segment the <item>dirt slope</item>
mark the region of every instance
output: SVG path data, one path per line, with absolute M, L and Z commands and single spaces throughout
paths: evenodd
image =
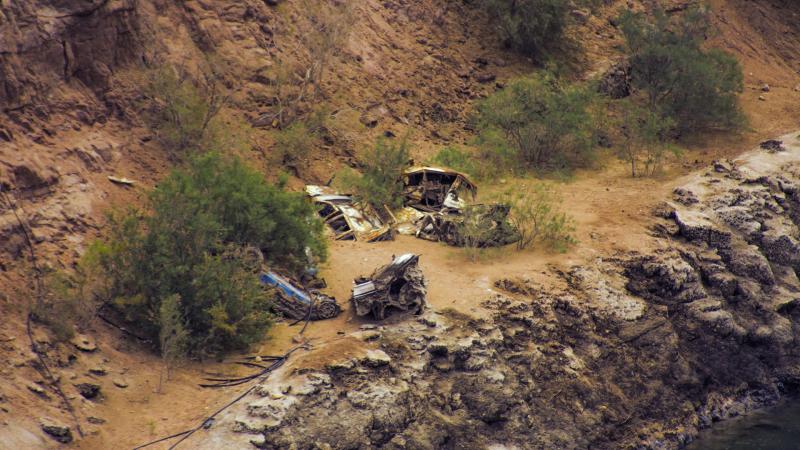
M 232 115 L 255 122 L 265 110 L 269 91 L 264 75 L 279 60 L 309 61 L 300 36 L 309 29 L 300 1 L 285 1 L 275 8 L 260 0 L 90 0 L 34 0 L 0 4 L 0 186 L 12 192 L 32 226 L 37 252 L 44 264 L 67 267 L 102 228 L 103 212 L 111 206 L 135 203 L 172 165 L 137 115 L 131 73 L 156 60 L 197 66 L 206 52 L 223 59 L 234 90 Z M 711 136 L 691 143 L 686 163 L 671 166 L 663 179 L 632 180 L 612 161 L 603 170 L 577 174 L 574 181 L 561 187 L 568 209 L 577 218 L 580 245 L 573 254 L 553 256 L 532 251 L 478 263 L 466 262 L 449 248 L 407 238 L 377 246 L 335 242 L 325 274 L 339 300 L 347 298 L 351 280 L 397 253 L 410 250 L 423 254 L 422 263 L 431 280 L 431 304 L 437 309 L 452 307 L 469 314 L 487 314 L 480 306 L 496 279 L 514 276 L 531 278 L 548 286 L 562 283 L 547 266 L 565 267 L 618 251 L 662 245 L 648 239 L 651 207 L 667 197 L 682 175 L 723 156 L 734 157 L 764 138 L 797 129 L 800 122 L 800 49 L 796 6 L 790 1 L 712 0 L 719 32 L 709 42 L 733 52 L 744 65 L 747 90 L 741 98 L 753 130 L 744 134 Z M 467 142 L 472 137 L 465 123 L 472 101 L 496 89 L 496 84 L 532 69 L 533 64 L 503 50 L 480 13 L 462 2 L 367 0 L 356 4 L 356 21 L 347 44 L 331 65 L 323 90 L 337 120 L 348 130 L 344 139 L 316 150 L 298 169 L 293 184 L 324 181 L 342 165 L 352 164 L 363 146 L 379 134 L 414 131 L 414 156 L 421 161 L 443 144 Z M 79 445 L 86 448 L 108 448 L 110 442 L 129 446 L 192 424 L 227 396 L 224 392 L 209 393 L 194 386 L 204 370 L 230 369 L 190 366 L 180 370 L 163 395 L 154 393 L 160 362 L 119 336 L 117 331 L 96 320 L 81 330 L 97 338 L 100 353 L 83 354 L 70 345 L 56 344 L 40 329 L 34 336 L 47 350 L 89 436 Z M 0 323 L 0 354 L 13 364 L 0 372 L 0 438 L 27 448 L 53 445 L 39 430 L 37 419 L 45 414 L 71 424 L 43 377 L 27 342 L 22 319 L 32 283 L 22 258 L 24 240 L 13 213 L 4 205 L 0 212 L 0 314 L 13 319 Z M 618 54 L 622 36 L 607 20 L 620 6 L 640 3 L 616 1 L 574 31 L 586 45 L 585 74 L 602 72 Z M 271 127 L 256 130 L 254 151 L 245 156 L 271 177 L 277 172 Z M 364 345 L 336 335 L 338 330 L 354 331 L 361 323 L 345 315 L 335 321 L 315 324 L 308 333 L 320 343 L 341 340 L 345 349 Z M 99 403 L 82 399 L 74 386 L 81 382 L 100 383 L 107 398 Z M 279 327 L 261 352 L 277 352 L 290 346 L 291 332 Z M 133 189 L 115 185 L 106 176 L 124 176 L 138 181 Z M 46 390 L 47 400 L 27 387 L 32 381 Z M 108 376 L 89 374 L 88 369 L 103 364 Z M 124 376 L 130 387 L 116 388 L 111 379 Z M 102 417 L 106 424 L 89 424 L 88 416 Z

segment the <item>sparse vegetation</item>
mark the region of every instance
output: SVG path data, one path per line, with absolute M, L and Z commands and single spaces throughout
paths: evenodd
M 328 129 L 327 123 L 329 114 L 327 109 L 321 108 L 311 113 L 303 120 L 298 120 L 292 123 L 286 128 L 279 131 L 276 136 L 276 144 L 280 152 L 283 164 L 292 167 L 296 167 L 300 161 L 305 160 L 315 145 L 318 145 Z
M 544 75 L 519 79 L 512 82 L 504 89 L 489 97 L 478 105 L 479 145 L 492 166 L 500 168 L 545 171 L 557 169 L 569 169 L 588 165 L 594 160 L 595 136 L 597 130 L 594 106 L 597 98 L 593 91 L 583 86 L 571 85 L 564 86 L 552 77 Z
M 391 208 L 398 208 L 402 206 L 403 198 L 403 171 L 409 164 L 409 149 L 408 136 L 396 141 L 391 141 L 381 137 L 376 142 L 374 146 L 364 158 L 365 164 L 361 175 L 350 171 L 343 173 L 340 181 L 347 189 L 351 190 L 362 200 L 366 201 L 379 211 L 383 210 L 384 206 Z
M 228 99 L 221 82 L 221 76 L 214 71 L 213 67 L 198 80 L 193 79 L 186 68 L 167 65 L 147 72 L 144 84 L 144 92 L 153 103 L 150 108 L 151 112 L 148 116 L 149 124 L 164 147 L 170 152 L 171 156 L 180 158 L 192 150 L 207 150 L 213 148 L 215 144 L 214 133 L 222 132 L 215 122 Z
M 107 292 L 107 288 L 103 280 L 98 275 L 98 262 L 96 253 L 91 246 L 77 262 L 73 271 L 57 270 L 47 270 L 43 280 L 43 289 L 41 301 L 33 302 L 31 311 L 34 319 L 43 324 L 52 331 L 53 335 L 57 341 L 66 341 L 73 337 L 77 328 L 88 324 L 93 320 L 98 304 L 96 298 Z
M 302 39 L 309 53 L 311 63 L 307 71 L 307 79 L 314 85 L 315 89 L 313 93 L 314 97 L 320 94 L 322 83 L 331 58 L 337 54 L 345 44 L 355 22 L 353 2 L 324 2 L 304 0 L 303 5 L 304 14 L 309 20 L 312 26 L 309 32 L 303 34 Z
M 740 65 L 734 57 L 718 49 L 704 49 L 702 45 L 710 29 L 707 9 L 695 7 L 672 21 L 662 10 L 655 11 L 653 21 L 649 21 L 643 14 L 624 11 L 620 18 L 621 27 L 625 35 L 629 50 L 633 84 L 644 93 L 649 108 L 664 117 L 672 118 L 679 132 L 690 132 L 706 129 L 730 129 L 740 127 L 744 122 L 744 116 L 739 106 L 737 95 L 743 91 L 743 77 Z
M 537 183 L 525 188 L 515 188 L 506 192 L 501 196 L 500 201 L 511 206 L 509 220 L 517 229 L 520 235 L 520 239 L 516 245 L 519 250 L 525 249 L 540 244 L 552 251 L 563 252 L 577 242 L 573 235 L 575 228 L 572 218 L 559 210 L 561 200 L 555 191 L 542 184 Z
M 181 299 L 179 294 L 174 294 L 165 298 L 161 303 L 159 310 L 159 339 L 161 355 L 164 365 L 160 379 L 158 391 L 160 391 L 164 378 L 170 379 L 172 369 L 175 364 L 186 356 L 189 336 L 185 327 L 180 303 Z
M 680 155 L 679 148 L 669 142 L 668 137 L 670 131 L 674 126 L 674 122 L 669 118 L 665 118 L 647 108 L 639 106 L 632 102 L 626 100 L 623 104 L 622 116 L 620 121 L 621 135 L 620 144 L 617 148 L 617 155 L 630 166 L 631 176 L 635 177 L 640 175 L 653 176 L 660 168 L 664 158 L 669 153 Z
M 321 226 L 311 206 L 298 194 L 284 192 L 281 187 L 267 184 L 261 174 L 249 168 L 240 159 L 212 153 L 193 158 L 186 168 L 174 171 L 151 193 L 146 213 L 133 210 L 109 216 L 109 237 L 96 246 L 101 269 L 110 284 L 110 303 L 142 335 L 171 349 L 179 347 L 173 339 L 179 327 L 184 327 L 187 334 L 185 349 L 189 355 L 199 356 L 243 349 L 262 338 L 271 321 L 268 311 L 270 300 L 260 285 L 251 263 L 244 257 L 243 246 L 251 246 L 259 248 L 271 264 L 298 271 L 306 265 L 306 248 L 318 257 L 325 258 L 325 248 Z M 172 313 L 174 308 L 180 309 L 180 321 Z M 170 323 L 163 323 L 162 311 L 169 316 Z M 176 304 L 163 307 L 165 300 Z
M 565 31 L 569 23 L 569 12 L 572 8 L 571 2 L 564 0 L 482 0 L 481 2 L 498 28 L 500 35 L 507 45 L 515 50 L 540 62 L 547 53 L 557 49 L 566 42 Z

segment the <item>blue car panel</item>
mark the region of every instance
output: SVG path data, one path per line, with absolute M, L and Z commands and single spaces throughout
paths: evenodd
M 269 271 L 261 274 L 260 281 L 264 284 L 272 286 L 278 289 L 287 296 L 295 299 L 305 304 L 310 304 L 312 299 L 305 293 L 290 283 L 289 281 L 273 272 Z

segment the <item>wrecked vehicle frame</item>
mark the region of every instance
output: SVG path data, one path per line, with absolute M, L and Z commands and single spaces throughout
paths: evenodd
M 307 185 L 305 190 L 307 194 L 316 205 L 318 214 L 331 231 L 335 240 L 353 240 L 371 242 L 393 239 L 391 227 L 383 222 L 373 208 L 362 202 L 355 202 L 351 196 L 335 193 L 330 187 L 324 186 Z
M 477 185 L 471 181 L 467 175 L 453 170 L 437 167 L 422 166 L 406 169 L 403 174 L 405 204 L 421 211 L 428 212 L 441 212 L 445 210 L 461 210 L 465 205 L 465 198 L 469 196 L 473 201 L 477 195 Z
M 383 320 L 391 310 L 406 311 L 416 314 L 421 314 L 425 308 L 427 291 L 424 276 L 418 265 L 419 255 L 408 253 L 393 258 L 392 262 L 375 270 L 370 277 L 360 277 L 356 279 L 352 292 L 351 301 L 358 316 L 365 316 L 369 315 L 378 320 Z
M 342 310 L 334 298 L 315 290 L 306 290 L 298 286 L 287 278 L 272 271 L 263 271 L 260 276 L 260 283 L 273 287 L 276 293 L 276 297 L 272 308 L 285 317 L 297 320 L 322 320 L 334 318 L 340 314 Z

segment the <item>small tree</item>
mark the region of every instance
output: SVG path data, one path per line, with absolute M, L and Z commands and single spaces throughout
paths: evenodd
M 644 92 L 650 109 L 673 119 L 678 130 L 688 132 L 711 128 L 731 129 L 744 124 L 744 116 L 739 106 L 737 95 L 743 91 L 743 77 L 740 65 L 732 56 L 718 49 L 704 50 L 702 45 L 709 31 L 708 10 L 695 7 L 675 21 L 671 21 L 663 10 L 656 10 L 652 23 L 641 13 L 634 13 L 627 10 L 622 13 L 620 21 L 630 54 L 631 73 L 633 85 Z
M 558 168 L 571 168 L 588 164 L 594 157 L 596 127 L 593 107 L 596 97 L 592 90 L 581 86 L 563 86 L 550 76 L 539 76 L 519 79 L 510 83 L 506 88 L 478 104 L 478 124 L 481 135 L 479 141 L 487 151 L 500 155 L 508 155 L 510 148 L 516 160 L 512 164 L 528 169 L 544 170 Z
M 647 108 L 641 107 L 631 102 L 625 101 L 623 105 L 621 121 L 621 142 L 617 150 L 618 157 L 630 165 L 632 178 L 638 175 L 654 175 L 660 168 L 665 155 L 669 152 L 678 155 L 680 149 L 667 141 L 668 132 L 674 127 L 674 122 L 669 118 L 664 118 Z M 644 165 L 643 169 L 640 164 Z
M 551 250 L 563 252 L 577 242 L 573 236 L 575 229 L 573 220 L 567 215 L 559 210 L 560 198 L 554 191 L 541 184 L 535 184 L 525 189 L 516 188 L 508 191 L 502 195 L 501 201 L 511 206 L 510 222 L 517 228 L 521 238 L 516 244 L 518 250 L 528 248 L 537 243 L 541 243 Z
M 356 195 L 370 204 L 378 210 L 382 210 L 384 206 L 391 208 L 400 208 L 403 203 L 403 170 L 408 166 L 409 160 L 408 138 L 405 137 L 398 142 L 392 142 L 380 137 L 376 142 L 372 150 L 368 152 L 365 158 L 365 164 L 362 175 L 354 174 L 346 175 L 342 181 L 344 185 L 355 191 Z

